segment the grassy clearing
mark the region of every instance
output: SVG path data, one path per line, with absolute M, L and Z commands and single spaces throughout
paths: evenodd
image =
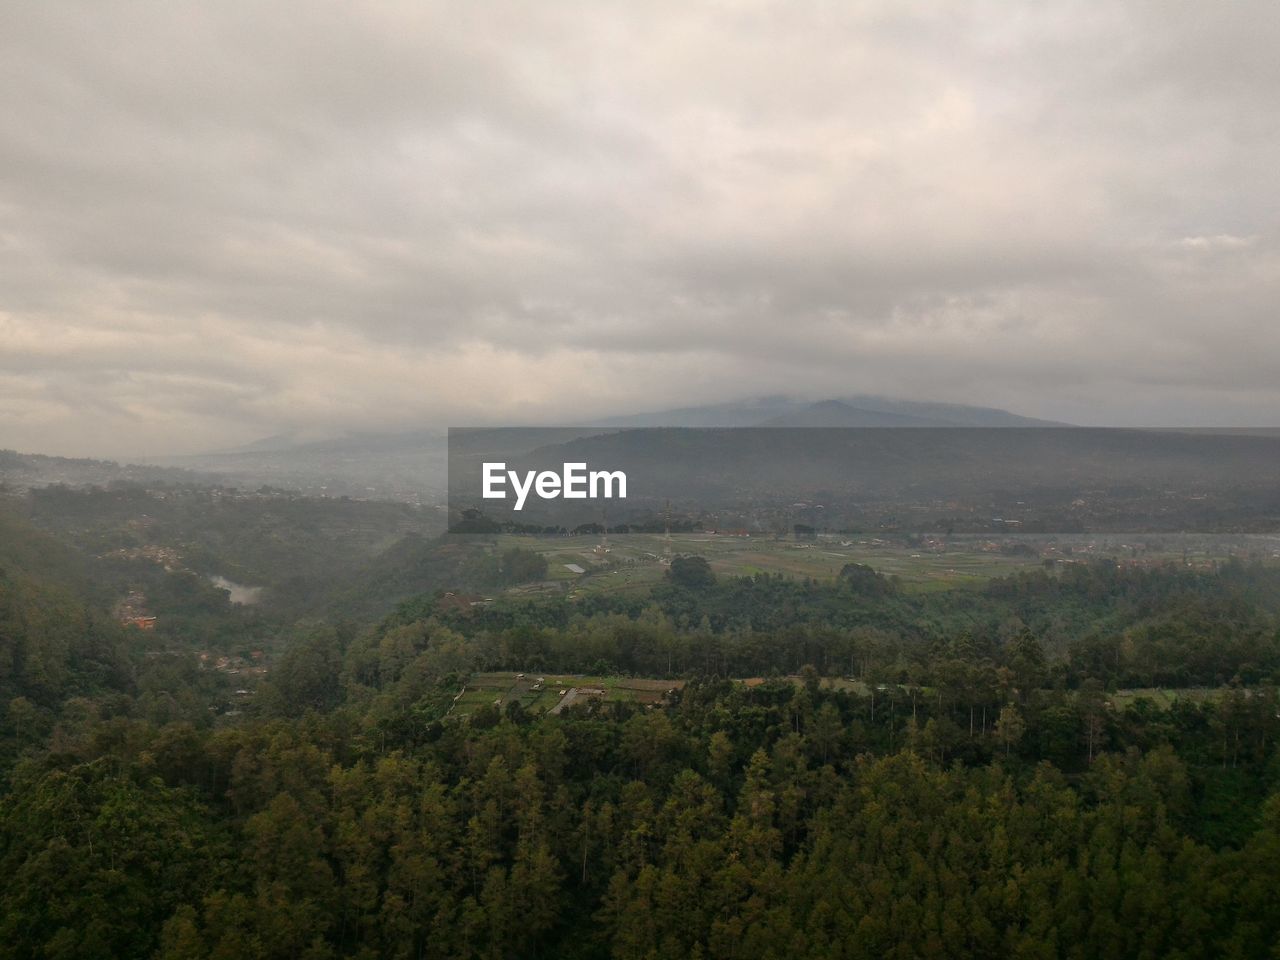
M 585 699 L 600 699 L 606 702 L 623 702 L 649 704 L 662 702 L 670 690 L 683 688 L 684 681 L 607 676 L 597 676 L 566 674 L 524 674 L 512 672 L 475 674 L 454 702 L 450 715 L 463 717 L 486 705 L 494 705 L 504 710 L 512 702 L 519 701 L 525 710 L 534 713 L 548 713 L 572 690 L 579 690 L 578 703 Z M 603 691 L 602 695 L 583 691 Z
M 1220 699 L 1229 688 L 1225 687 L 1196 687 L 1183 689 L 1163 688 L 1141 688 L 1120 690 L 1107 695 L 1108 701 L 1119 711 L 1134 705 L 1139 699 L 1148 699 L 1157 707 L 1163 709 L 1170 707 L 1179 700 L 1188 700 L 1196 702 Z
M 543 553 L 549 564 L 545 581 L 516 588 L 511 593 L 582 596 L 597 592 L 644 592 L 666 574 L 665 555 L 697 554 L 706 558 L 718 576 L 773 574 L 830 581 L 846 563 L 859 563 L 899 579 L 905 592 L 916 593 L 971 587 L 1041 565 L 1045 559 L 1094 559 L 1104 557 L 1123 561 L 1158 562 L 1167 560 L 1209 563 L 1246 549 L 1255 552 L 1260 548 L 1254 540 L 1202 537 L 1189 540 L 1172 535 L 1157 539 L 1120 535 L 1029 535 L 1023 538 L 971 536 L 935 537 L 912 543 L 901 537 L 861 535 L 823 535 L 814 540 L 776 539 L 770 535 L 750 537 L 699 532 L 672 535 L 669 542 L 661 535 L 643 534 L 610 535 L 607 551 L 598 536 L 554 537 L 501 536 L 494 539 L 494 549 L 505 550 L 517 546 Z M 584 569 L 582 574 L 568 568 L 569 563 Z
M 888 575 L 898 576 L 908 591 L 924 591 L 972 585 L 1039 564 L 1039 557 L 1009 557 L 981 544 L 949 546 L 945 551 L 923 551 L 917 547 L 882 540 L 827 537 L 811 542 L 697 533 L 672 535 L 669 547 L 672 555 L 695 554 L 706 557 L 715 572 L 722 576 L 747 576 L 771 574 L 831 581 L 848 562 L 862 563 Z M 596 592 L 643 592 L 664 577 L 667 543 L 658 535 L 628 534 L 610 536 L 608 551 L 602 550 L 599 538 L 590 536 L 553 538 L 504 536 L 495 539 L 495 549 L 504 550 L 517 546 L 539 552 L 548 560 L 547 578 L 542 582 L 513 589 L 514 595 L 561 594 L 585 595 Z M 569 570 L 570 563 L 586 570 L 584 574 Z
M 570 690 L 578 690 L 581 695 L 574 698 L 579 704 L 585 699 L 599 699 L 606 703 L 621 702 L 648 704 L 662 704 L 669 691 L 683 688 L 685 680 L 568 674 L 521 674 L 514 671 L 474 674 L 450 710 L 451 716 L 464 717 L 485 705 L 495 705 L 504 710 L 512 701 L 519 701 L 526 711 L 537 714 L 549 713 Z M 1128 709 L 1141 699 L 1148 699 L 1159 709 L 1167 709 L 1180 699 L 1198 702 L 1220 699 L 1229 687 L 1195 687 L 1182 689 L 1164 688 L 1141 688 L 1120 690 L 1105 695 L 1109 706 L 1116 711 Z M 821 680 L 822 688 L 849 692 L 864 697 L 870 695 L 872 689 L 862 681 L 844 677 L 828 677 Z M 740 678 L 737 682 L 756 687 L 766 682 L 765 678 Z M 934 692 L 932 687 L 922 687 L 917 691 L 920 696 L 929 697 Z M 804 681 L 797 675 L 779 679 L 798 685 Z M 907 688 L 899 688 L 897 696 L 907 696 Z M 602 694 L 582 692 L 599 690 Z

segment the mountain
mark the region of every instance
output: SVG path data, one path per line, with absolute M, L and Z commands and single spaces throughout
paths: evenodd
M 745 427 L 761 425 L 767 421 L 803 410 L 811 402 L 783 396 L 771 396 L 734 402 L 679 408 L 608 418 L 591 422 L 594 426 L 627 428 L 646 427 Z
M 871 395 L 857 395 L 814 402 L 791 397 L 773 396 L 720 404 L 680 408 L 593 421 L 594 425 L 612 427 L 743 427 L 766 426 L 884 427 L 1001 427 L 1065 426 L 1059 423 L 1022 416 L 1000 409 L 958 404 L 902 400 Z
M 951 424 L 927 417 L 901 413 L 871 410 L 855 406 L 840 400 L 827 400 L 765 421 L 758 425 L 765 427 L 846 428 L 897 427 L 928 427 L 951 426 Z
M 627 475 L 627 501 L 607 505 L 612 523 L 660 515 L 666 502 L 694 514 L 731 508 L 758 519 L 809 502 L 823 504 L 829 521 L 838 510 L 848 521 L 870 509 L 896 515 L 909 506 L 931 522 L 960 508 L 969 517 L 1039 523 L 1044 530 L 1068 530 L 1096 522 L 1114 530 L 1189 529 L 1242 532 L 1275 529 L 1280 520 L 1280 437 L 1103 428 L 821 428 L 815 424 L 821 417 L 844 418 L 857 408 L 823 403 L 813 415 L 814 429 L 648 428 L 601 433 L 502 457 L 518 471 L 558 471 L 563 464 L 578 463 Z M 521 516 L 505 517 L 499 512 L 512 503 L 485 503 L 479 495 L 481 471 L 478 458 L 460 457 L 450 479 L 452 504 L 478 506 L 488 517 L 568 527 L 601 518 L 600 502 L 538 499 Z
M 870 396 L 812 401 L 783 396 L 770 396 L 732 402 L 599 419 L 582 418 L 577 425 L 553 427 L 515 426 L 472 431 L 454 430 L 451 439 L 444 429 L 430 428 L 397 432 L 352 432 L 330 436 L 287 434 L 268 437 L 239 449 L 192 456 L 153 458 L 150 462 L 218 475 L 225 482 L 245 487 L 267 485 L 297 489 L 309 494 L 423 502 L 439 501 L 446 486 L 447 454 L 451 443 L 455 453 L 477 454 L 476 444 L 494 444 L 511 455 L 581 437 L 646 427 L 733 428 L 754 427 L 990 427 L 1043 426 L 1048 424 L 1001 410 L 961 405 L 906 401 Z
M 842 399 L 845 404 L 870 412 L 908 416 L 932 421 L 935 426 L 990 427 L 1035 427 L 1070 426 L 1064 423 L 1022 416 L 1002 409 L 959 404 L 903 400 L 870 395 L 858 395 Z

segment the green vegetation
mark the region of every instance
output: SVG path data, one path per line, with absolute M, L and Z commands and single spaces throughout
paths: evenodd
M 318 521 L 291 544 L 255 547 L 236 570 L 258 570 L 273 550 L 331 550 L 297 567 L 306 588 L 244 608 L 207 582 L 201 563 L 113 556 L 91 542 L 134 536 L 129 549 L 179 548 L 121 506 L 115 533 L 101 509 L 37 514 L 45 533 L 11 509 L 0 525 L 0 957 L 313 958 L 1014 957 L 1265 957 L 1280 939 L 1280 907 L 1272 886 L 1280 864 L 1280 570 L 1263 563 L 1057 563 L 1000 555 L 1011 570 L 950 589 L 926 589 L 847 550 L 825 577 L 742 571 L 716 552 L 626 565 L 625 548 L 572 544 L 599 560 L 582 575 L 563 568 L 564 541 L 438 540 L 383 529 L 389 549 L 346 527 L 361 510 L 338 504 L 330 533 L 318 533 L 326 503 L 289 507 Z M 118 623 L 113 606 L 138 578 L 166 622 L 149 632 Z M 194 509 L 182 528 L 195 556 L 220 533 Z M 276 508 L 258 503 L 228 513 L 263 525 Z M 810 555 L 780 544 L 764 557 Z M 283 569 L 251 582 L 286 584 Z M 367 546 L 342 563 L 341 543 Z
M 1045 563 L 1069 565 L 1103 560 L 1148 565 L 1171 562 L 1207 569 L 1233 558 L 1257 559 L 1274 564 L 1280 559 L 1280 544 L 1275 537 L 1252 535 L 1005 535 L 1001 536 L 888 534 L 872 535 L 819 535 L 815 540 L 709 532 L 661 534 L 610 533 L 606 553 L 599 532 L 593 535 L 458 537 L 455 542 L 496 553 L 517 547 L 542 554 L 548 560 L 547 582 L 526 588 L 522 593 L 551 593 L 570 585 L 577 592 L 643 592 L 666 575 L 665 558 L 702 556 L 716 575 L 729 577 L 779 574 L 800 579 L 833 580 L 850 563 L 869 567 L 896 580 L 904 593 L 921 593 L 981 586 L 992 579 L 1041 568 Z M 568 570 L 567 563 L 585 568 L 586 577 Z

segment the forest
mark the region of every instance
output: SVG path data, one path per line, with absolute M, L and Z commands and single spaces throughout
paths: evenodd
M 79 499 L 57 491 L 0 517 L 0 958 L 295 958 L 1272 957 L 1280 937 L 1280 701 L 1280 569 L 1237 559 L 1209 569 L 1098 562 L 1039 568 L 972 588 L 918 594 L 857 563 L 829 582 L 770 576 L 718 577 L 699 556 L 675 557 L 664 580 L 647 593 L 457 602 L 458 589 L 540 573 L 529 555 L 484 567 L 449 538 L 427 538 L 400 509 L 339 506 L 367 542 L 380 529 L 409 538 L 350 573 L 318 556 L 281 578 L 281 603 L 241 609 L 186 570 L 151 569 L 151 591 L 168 590 L 169 625 L 148 633 L 118 622 L 110 598 L 140 573 Z M 509 703 L 458 714 L 454 702 L 475 673 L 492 669 L 683 679 L 659 704 L 585 702 L 548 717 Z M 191 520 L 204 510 L 177 496 L 154 523 L 182 523 L 181 537 L 234 555 L 236 540 L 257 543 L 240 521 Z M 259 683 L 208 666 L 200 655 L 262 646 L 270 663 Z M 371 613 L 357 586 L 395 581 L 424 587 L 386 612 Z M 311 554 L 328 536 L 322 526 L 302 524 Z M 256 500 L 233 515 L 266 523 Z

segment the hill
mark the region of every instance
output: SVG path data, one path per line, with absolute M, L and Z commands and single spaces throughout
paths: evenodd
M 273 435 L 237 449 L 177 457 L 151 458 L 150 465 L 194 471 L 224 483 L 252 488 L 263 484 L 299 490 L 308 494 L 437 503 L 446 489 L 447 456 L 450 441 L 456 454 L 468 440 L 464 434 L 433 427 L 406 431 L 345 433 L 337 436 Z M 962 405 L 908 401 L 867 395 L 816 402 L 792 397 L 775 396 L 598 419 L 584 418 L 574 425 L 549 427 L 525 426 L 483 428 L 469 435 L 470 443 L 498 441 L 500 448 L 524 452 L 538 445 L 640 427 L 736 428 L 741 427 L 987 427 L 1042 426 L 1049 424 L 1000 410 Z
M 206 474 L 179 467 L 154 464 L 121 464 L 114 461 L 83 458 L 73 458 L 22 453 L 12 450 L 0 450 L 0 486 L 16 490 L 59 484 L 75 487 L 119 483 L 217 484 L 223 479 L 215 474 Z
M 912 426 L 961 427 L 1057 426 L 1062 424 L 1021 416 L 1005 410 L 959 404 L 901 400 L 873 395 L 857 395 L 848 397 L 827 399 L 816 402 L 793 397 L 773 396 L 726 403 L 680 408 L 609 418 L 594 422 L 597 426 L 618 427 L 711 427 L 812 426 L 883 427 Z
M 873 410 L 857 407 L 840 400 L 827 400 L 766 421 L 758 426 L 778 428 L 847 428 L 926 427 L 953 426 L 948 423 L 924 416 Z
M 1094 428 L 919 428 L 905 429 L 635 429 L 553 443 L 510 462 L 519 469 L 558 470 L 563 463 L 581 462 L 627 473 L 628 498 L 609 507 L 611 524 L 658 512 L 667 499 L 684 511 L 722 513 L 735 510 L 769 524 L 807 504 L 824 510 L 820 525 L 849 524 L 860 527 L 879 515 L 936 524 L 941 517 L 963 517 L 967 522 L 1036 524 L 1042 529 L 1270 531 L 1280 522 L 1280 437 Z M 479 465 L 458 464 L 452 502 L 456 507 L 472 500 L 479 505 Z M 598 502 L 576 513 L 578 523 L 600 519 Z M 557 500 L 557 515 L 571 516 Z

